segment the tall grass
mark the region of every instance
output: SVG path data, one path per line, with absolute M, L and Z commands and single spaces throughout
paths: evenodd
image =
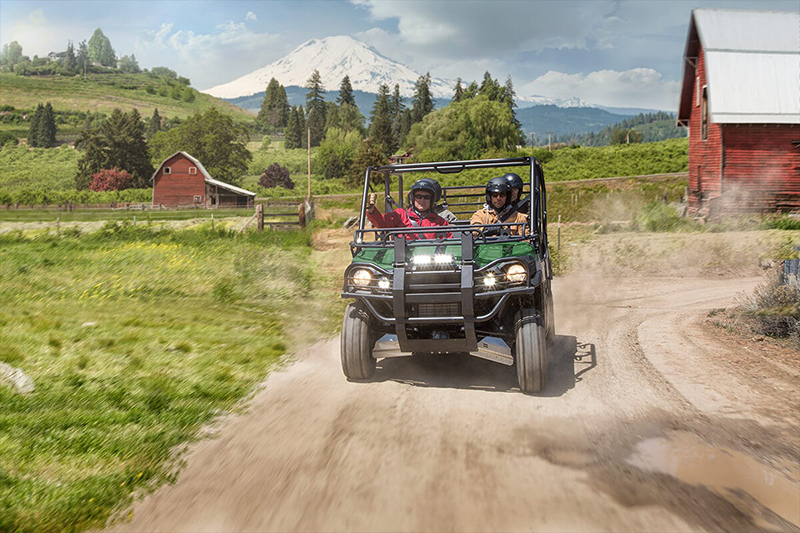
M 0 384 L 0 531 L 72 531 L 101 527 L 114 508 L 129 500 L 136 490 L 154 486 L 169 478 L 171 450 L 195 436 L 199 427 L 219 412 L 230 409 L 257 384 L 287 349 L 283 335 L 292 315 L 286 309 L 300 309 L 311 288 L 310 235 L 304 232 L 273 232 L 238 235 L 224 230 L 171 231 L 111 222 L 93 234 L 83 235 L 73 232 L 29 238 L 16 234 L 0 236 L 0 360 L 22 370 L 35 382 L 35 391 L 26 395 Z

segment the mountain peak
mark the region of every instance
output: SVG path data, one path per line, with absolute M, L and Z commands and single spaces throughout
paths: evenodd
M 402 96 L 411 96 L 420 74 L 408 67 L 383 55 L 371 46 L 346 35 L 339 35 L 318 39 L 310 39 L 279 60 L 228 83 L 212 87 L 204 92 L 220 98 L 232 98 L 250 95 L 263 91 L 273 77 L 285 86 L 304 86 L 315 69 L 319 71 L 325 88 L 329 90 L 337 90 L 346 74 L 349 78 L 354 89 L 376 94 L 381 84 L 386 84 L 391 88 L 398 83 Z M 431 91 L 435 97 L 449 98 L 452 94 L 454 83 L 436 78 L 431 81 Z

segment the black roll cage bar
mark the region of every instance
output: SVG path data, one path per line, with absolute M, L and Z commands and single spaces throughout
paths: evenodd
M 521 157 L 519 158 L 508 158 L 371 166 L 366 169 L 365 173 L 358 229 L 355 233 L 352 245 L 353 250 L 363 247 L 386 246 L 388 238 L 409 234 L 463 232 L 462 227 L 454 226 L 415 228 L 389 228 L 365 229 L 367 197 L 373 191 L 370 179 L 371 172 L 379 172 L 384 174 L 385 212 L 389 212 L 394 201 L 391 196 L 390 183 L 392 175 L 398 175 L 399 207 L 404 208 L 403 174 L 417 172 L 437 172 L 441 174 L 454 174 L 469 169 L 496 168 L 522 166 L 528 166 L 530 170 L 530 178 L 527 184 L 530 192 L 529 211 L 529 223 L 522 223 L 523 235 L 518 237 L 504 235 L 502 242 L 530 240 L 538 250 L 547 253 L 547 226 L 546 193 L 544 177 L 540 162 L 534 157 Z M 469 226 L 471 232 L 488 242 L 484 230 L 493 229 L 508 232 L 508 228 L 520 225 L 520 223 L 499 223 Z M 442 188 L 445 204 L 448 191 L 475 189 L 480 186 L 450 186 Z M 419 245 L 447 242 L 460 242 L 462 238 L 451 238 L 421 241 Z M 364 237 L 368 233 L 383 234 L 380 242 L 366 243 Z M 466 193 L 455 195 L 461 197 L 483 196 L 483 194 Z M 481 201 L 462 205 L 482 205 Z M 530 226 L 530 233 L 525 235 L 526 226 Z

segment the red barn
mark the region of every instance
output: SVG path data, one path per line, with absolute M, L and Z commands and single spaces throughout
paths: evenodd
M 684 69 L 677 123 L 689 128 L 689 212 L 702 215 L 736 211 L 788 211 L 800 209 L 800 74 L 800 13 L 695 9 L 692 13 L 684 54 Z
M 253 207 L 256 193 L 213 179 L 199 161 L 187 153 L 179 151 L 164 160 L 156 170 L 152 178 L 153 184 L 153 205 L 176 206 L 194 205 L 200 207 Z

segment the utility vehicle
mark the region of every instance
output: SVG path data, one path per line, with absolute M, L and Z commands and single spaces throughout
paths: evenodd
M 546 190 L 541 164 L 533 157 L 388 165 L 367 168 L 365 173 L 359 223 L 351 244 L 352 261 L 345 271 L 342 297 L 355 300 L 346 307 L 341 336 L 341 360 L 344 373 L 351 380 L 368 380 L 376 370 L 376 359 L 404 355 L 466 353 L 505 365 L 516 365 L 519 387 L 525 393 L 540 392 L 546 387 L 547 349 L 555 334 L 551 285 L 552 263 L 547 244 Z M 440 209 L 447 209 L 459 219 L 441 227 L 365 228 L 368 197 L 374 191 L 371 177 L 376 173 L 383 178 L 384 213 L 404 205 L 404 176 L 417 173 L 451 174 L 481 169 L 497 169 L 500 176 L 510 167 L 528 167 L 516 171 L 526 182 L 519 198 L 528 197 L 528 222 L 470 225 L 469 216 L 484 204 L 486 176 L 473 186 L 443 186 Z M 522 226 L 522 235 L 512 235 L 511 226 Z M 396 200 L 391 191 L 393 182 L 398 186 Z

